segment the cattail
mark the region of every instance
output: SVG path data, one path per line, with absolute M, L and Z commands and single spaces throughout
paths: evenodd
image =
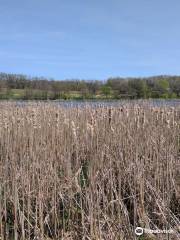
M 108 118 L 109 126 L 111 124 L 112 116 L 112 110 L 113 109 L 109 108 L 108 113 Z
M 87 129 L 90 133 L 91 136 L 95 135 L 94 134 L 94 129 L 93 125 L 92 125 L 88 123 L 87 124 Z
M 130 240 L 135 238 L 133 229 L 140 225 L 144 228 L 164 229 L 168 227 L 174 231 L 172 237 L 178 238 L 177 232 L 180 225 L 179 216 L 179 188 L 180 184 L 179 175 L 179 150 L 180 144 L 179 131 L 180 107 L 154 106 L 147 102 L 140 101 L 135 103 L 124 102 L 114 107 L 97 104 L 94 108 L 90 103 L 86 105 L 65 107 L 52 102 L 29 102 L 22 105 L 11 102 L 0 102 L 0 239 L 20 239 L 24 240 L 39 239 L 71 239 L 75 240 L 84 239 L 126 239 Z M 158 234 L 159 240 L 164 239 Z
M 71 121 L 71 125 L 74 138 L 76 139 L 77 138 L 77 134 L 75 125 L 74 121 Z

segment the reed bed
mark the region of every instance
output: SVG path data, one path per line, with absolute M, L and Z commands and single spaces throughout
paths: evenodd
M 156 107 L 145 104 L 127 104 L 123 106 L 109 107 L 96 107 L 88 106 L 67 108 L 50 103 L 28 103 L 23 106 L 17 106 L 16 103 L 0 102 L 0 236 L 2 240 L 60 239 L 65 240 L 100 240 L 167 239 L 167 235 L 144 234 L 140 239 L 134 235 L 134 228 L 139 227 L 154 229 L 172 229 L 173 232 L 168 239 L 179 239 L 178 233 L 180 226 L 180 107 L 170 107 L 166 106 Z

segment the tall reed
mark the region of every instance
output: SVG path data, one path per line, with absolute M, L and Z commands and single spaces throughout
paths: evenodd
M 111 107 L 75 107 L 67 108 L 50 103 L 28 103 L 23 106 L 17 106 L 16 103 L 0 102 L 0 235 L 2 240 L 9 239 L 21 240 L 29 239 L 71 239 L 76 240 L 85 239 L 99 240 L 110 239 L 136 239 L 134 229 L 138 226 L 153 229 L 173 229 L 174 233 L 170 236 L 178 240 L 178 230 L 180 226 L 180 107 L 153 107 L 147 104 L 127 104 L 123 106 Z M 145 239 L 165 239 L 160 235 L 150 235 Z

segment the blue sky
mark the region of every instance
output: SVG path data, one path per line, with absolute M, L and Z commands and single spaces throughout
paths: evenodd
M 0 72 L 19 73 L 34 76 L 38 76 L 51 77 L 57 79 L 69 79 L 73 78 L 86 79 L 105 79 L 116 76 L 146 76 L 163 74 L 180 75 L 180 1 L 178 0 L 29 0 L 0 0 Z

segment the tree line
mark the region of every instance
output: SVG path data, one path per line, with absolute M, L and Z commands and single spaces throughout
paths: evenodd
M 119 78 L 121 77 L 111 78 L 103 81 L 97 80 L 57 80 L 49 79 L 41 77 L 37 78 L 27 76 L 19 74 L 12 74 L 0 73 L 0 99 L 9 99 L 13 98 L 22 99 L 54 99 L 96 99 L 101 98 L 119 99 L 126 98 L 130 99 L 149 98 L 180 98 L 180 76 L 160 76 L 141 78 Z

